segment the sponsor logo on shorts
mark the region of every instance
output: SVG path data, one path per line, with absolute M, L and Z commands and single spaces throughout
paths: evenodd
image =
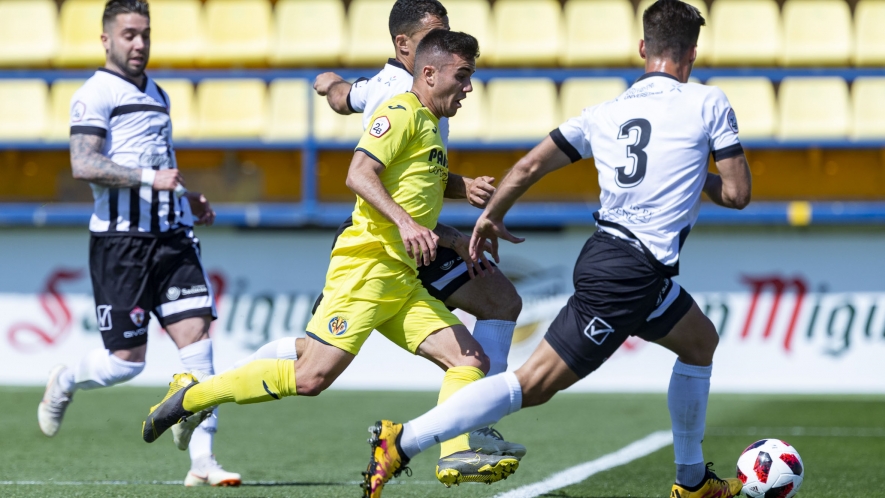
M 448 271 L 449 270 L 454 266 L 455 262 L 455 260 L 451 260 L 441 265 L 441 269 L 444 271 Z
M 168 289 L 166 293 L 166 297 L 171 301 L 174 301 L 178 299 L 181 295 L 181 291 L 182 290 L 177 287 L 173 286 Z
M 597 345 L 601 345 L 607 338 L 611 334 L 616 331 L 610 325 L 600 318 L 594 317 L 584 330 L 584 334 Z
M 204 285 L 193 286 L 188 289 L 181 289 L 181 295 L 186 296 L 197 294 L 208 293 L 208 287 Z
M 331 319 L 328 326 L 329 332 L 334 335 L 339 336 L 345 333 L 348 327 L 348 322 L 344 318 L 336 316 Z
M 99 331 L 105 331 L 110 330 L 113 328 L 111 315 L 112 307 L 111 305 L 99 305 L 96 307 L 96 311 L 98 326 Z
M 144 324 L 145 320 L 145 311 L 139 307 L 135 307 L 130 313 L 129 316 L 133 323 L 136 327 L 140 327 Z
M 139 329 L 132 331 L 127 331 L 123 333 L 124 338 L 129 339 L 146 334 L 147 332 L 147 328 L 139 328 Z
M 665 279 L 663 286 L 656 302 L 656 307 L 658 307 L 662 304 L 669 292 L 672 286 L 672 279 Z

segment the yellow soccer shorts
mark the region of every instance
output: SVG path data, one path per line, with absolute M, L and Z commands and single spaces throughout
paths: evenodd
M 442 329 L 461 324 L 460 320 L 439 300 L 431 296 L 419 281 L 414 270 L 404 263 L 393 258 L 382 249 L 360 251 L 359 257 L 334 255 L 331 260 L 321 303 L 307 327 L 308 333 L 320 341 L 356 355 L 373 330 L 377 330 L 400 347 L 414 354 L 422 342 L 431 334 Z

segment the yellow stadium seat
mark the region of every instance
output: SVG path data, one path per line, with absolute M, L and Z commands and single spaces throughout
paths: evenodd
M 339 0 L 279 0 L 275 8 L 275 38 L 272 43 L 270 60 L 271 64 L 278 66 L 297 66 L 338 65 L 345 45 L 345 13 L 343 3 Z
M 634 13 L 632 4 L 627 0 L 569 0 L 565 6 L 565 20 L 566 40 L 564 49 L 560 62 L 566 66 L 605 66 L 630 64 L 638 50 L 638 39 L 634 31 Z
M 21 80 L 0 80 L 0 135 L 0 140 L 38 140 L 43 139 L 48 127 L 48 85 L 42 80 L 31 79 Z
M 202 3 L 198 0 L 151 0 L 149 5 L 151 17 L 151 62 L 153 66 L 184 65 L 192 65 L 197 58 L 201 56 L 203 48 L 202 41 Z M 206 48 L 210 50 L 215 49 L 211 46 Z
M 47 132 L 47 139 L 55 141 L 68 141 L 70 134 L 70 125 L 71 101 L 74 94 L 85 82 L 85 80 L 62 79 L 53 82 L 50 89 L 49 106 L 49 128 Z
M 783 139 L 838 139 L 848 137 L 850 129 L 850 113 L 848 84 L 840 77 L 798 78 L 788 78 L 783 80 L 780 86 L 778 98 L 779 102 L 779 136 Z
M 852 106 L 853 116 L 852 137 L 856 139 L 885 139 L 885 77 L 862 77 L 855 80 L 852 86 Z
M 495 53 L 493 29 L 491 18 L 491 9 L 488 0 L 447 0 L 444 4 L 448 12 L 449 23 L 452 30 L 466 32 L 476 37 L 479 42 L 480 51 L 481 55 L 477 62 L 481 65 L 487 65 Z
M 563 25 L 561 5 L 557 0 L 499 0 L 494 3 L 493 11 L 494 15 L 495 51 L 488 62 L 497 66 L 556 66 L 563 42 Z
M 861 66 L 885 66 L 885 31 L 883 27 L 885 23 L 885 0 L 862 0 L 855 6 L 855 41 L 854 64 Z
M 775 0 L 716 0 L 712 6 L 710 23 L 711 37 L 711 51 L 709 60 L 711 64 L 720 66 L 749 65 L 765 65 L 772 66 L 777 64 L 781 51 L 781 23 L 779 6 Z
M 302 79 L 276 79 L 269 85 L 269 112 L 264 139 L 270 141 L 294 141 L 303 140 L 307 137 L 308 121 L 308 92 L 312 90 L 309 81 Z
M 194 109 L 195 101 L 194 85 L 190 80 L 184 79 L 159 79 L 154 82 L 167 93 L 169 97 L 170 113 L 174 139 L 189 139 L 194 137 L 197 132 L 197 122 Z
M 238 138 L 243 139 L 260 137 L 264 134 L 267 111 L 267 89 L 264 81 L 257 79 L 232 79 L 216 80 L 206 79 L 197 86 L 197 112 L 199 119 L 198 137 L 204 139 Z
M 685 0 L 684 2 L 697 8 L 706 21 L 706 26 L 701 28 L 698 43 L 698 51 L 696 64 L 703 65 L 709 61 L 711 46 L 710 42 L 712 26 L 706 3 L 702 0 Z M 644 33 L 642 16 L 646 9 L 652 5 L 656 0 L 642 0 L 639 4 L 636 17 L 638 38 L 640 39 L 644 37 Z M 636 48 L 634 61 L 641 64 L 643 62 L 638 53 L 638 39 L 635 44 Z
M 199 60 L 200 64 L 207 66 L 242 65 L 261 65 L 267 62 L 273 32 L 272 19 L 272 9 L 269 0 L 207 0 L 203 9 L 205 50 Z
M 780 63 L 785 66 L 797 66 L 846 65 L 850 63 L 852 52 L 852 25 L 850 8 L 845 0 L 787 0 L 783 7 L 783 51 Z
M 394 55 L 394 49 L 388 26 L 390 11 L 393 3 L 388 0 L 353 0 L 350 4 L 348 14 L 348 20 L 349 42 L 344 59 L 348 65 L 357 66 L 380 67 L 390 57 Z
M 336 114 L 329 106 L 326 97 L 322 97 L 313 92 L 314 127 L 313 132 L 316 139 L 320 140 L 343 141 L 350 141 L 357 142 L 363 133 L 363 114 L 359 113 L 355 113 L 347 116 Z
M 449 129 L 449 134 L 450 140 L 457 141 L 463 141 L 478 140 L 482 139 L 487 129 L 486 122 L 487 108 L 485 90 L 485 86 L 480 80 L 472 80 L 473 91 L 469 93 L 466 99 L 461 102 L 462 106 L 454 117 L 450 118 Z
M 105 58 L 105 52 L 100 38 L 103 30 L 102 25 L 102 18 L 106 1 L 102 0 L 67 0 L 62 4 L 59 17 L 60 31 L 59 49 L 53 61 L 56 66 L 92 66 L 103 65 Z
M 774 87 L 769 79 L 762 77 L 734 78 L 712 78 L 707 81 L 707 85 L 719 87 L 726 95 L 734 110 L 738 121 L 739 133 L 742 138 L 755 139 L 769 139 L 773 137 L 777 129 L 777 113 Z
M 0 0 L 0 67 L 45 66 L 50 63 L 58 48 L 58 12 L 56 3 L 52 0 Z
M 560 115 L 562 120 L 580 115 L 583 109 L 594 106 L 603 102 L 614 99 L 627 90 L 627 83 L 622 78 L 571 78 L 564 81 L 560 89 Z
M 560 124 L 556 87 L 552 80 L 544 78 L 528 78 L 524 79 L 494 79 L 487 84 L 488 108 L 488 123 L 486 137 L 492 140 L 539 140 Z

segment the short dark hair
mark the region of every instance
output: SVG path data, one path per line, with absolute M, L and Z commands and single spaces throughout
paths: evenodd
M 441 19 L 447 17 L 447 9 L 437 0 L 397 0 L 393 6 L 389 18 L 389 31 L 392 39 L 401 34 L 410 36 L 419 31 L 422 27 L 422 22 L 428 14 Z
M 672 60 L 677 61 L 683 57 L 697 42 L 701 27 L 707 25 L 705 20 L 698 9 L 679 0 L 658 0 L 643 13 L 643 20 L 644 38 L 647 56 L 654 57 L 668 57 Z
M 427 34 L 419 44 L 416 50 L 415 63 L 416 68 L 432 65 L 432 60 L 441 55 L 457 55 L 465 60 L 478 58 L 480 54 L 478 42 L 476 38 L 466 33 L 440 29 L 436 29 Z
M 147 2 L 139 0 L 109 0 L 106 4 L 103 15 L 102 22 L 102 26 L 105 27 L 110 23 L 114 21 L 118 15 L 123 14 L 135 13 L 150 18 L 149 7 Z

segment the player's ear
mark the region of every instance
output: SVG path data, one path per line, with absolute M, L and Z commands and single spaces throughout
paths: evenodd
M 697 45 L 695 45 L 692 49 L 691 53 L 690 62 L 693 65 L 697 57 Z
M 645 44 L 644 39 L 640 39 L 639 42 L 639 52 L 640 56 L 643 60 L 647 60 L 646 48 Z
M 108 31 L 107 30 L 103 30 L 103 34 L 102 32 L 101 37 L 102 44 L 106 52 L 109 52 L 110 48 L 110 34 L 106 32 Z
M 404 55 L 409 55 L 410 51 L 409 46 L 409 38 L 403 34 L 398 34 L 394 39 L 394 43 L 397 54 Z
M 425 81 L 429 86 L 433 86 L 435 82 L 436 71 L 437 72 L 435 67 L 431 65 L 427 65 L 422 68 L 422 73 L 424 77 Z

